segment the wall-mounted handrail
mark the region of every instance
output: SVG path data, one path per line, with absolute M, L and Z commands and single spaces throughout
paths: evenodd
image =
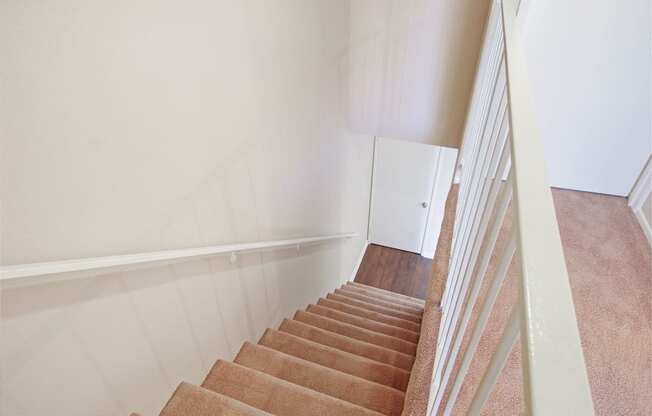
M 239 253 L 271 250 L 275 249 L 307 246 L 335 240 L 353 238 L 357 237 L 358 233 L 345 233 L 341 234 L 280 240 L 262 241 L 190 248 L 122 255 L 76 259 L 59 261 L 35 263 L 11 265 L 0 267 L 0 281 L 30 277 L 34 277 L 72 272 L 77 272 L 154 263 L 171 262 L 223 254 L 235 256 Z

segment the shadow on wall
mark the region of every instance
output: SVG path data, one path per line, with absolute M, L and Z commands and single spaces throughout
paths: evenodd
M 345 60 L 349 69 L 350 92 L 348 105 L 352 130 L 378 136 L 398 138 L 451 147 L 459 147 L 461 140 L 481 46 L 484 27 L 490 4 L 490 0 L 421 0 L 415 1 L 393 0 L 353 0 L 351 4 L 351 49 Z

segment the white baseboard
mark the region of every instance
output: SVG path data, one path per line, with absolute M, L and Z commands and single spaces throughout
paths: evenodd
M 346 281 L 350 282 L 354 281 L 355 278 L 362 262 L 367 249 L 370 243 L 369 240 L 365 240 L 358 258 L 356 262 L 353 270 L 348 280 Z
M 651 247 L 652 245 L 652 226 L 648 221 L 642 210 L 638 209 L 640 210 L 634 211 L 634 213 Z
M 629 195 L 628 200 L 628 204 L 634 213 L 650 244 L 652 247 L 652 225 L 648 216 L 652 219 L 652 213 L 648 213 L 648 215 L 643 211 L 643 206 L 645 201 L 652 192 L 652 157 L 650 157 L 647 163 Z

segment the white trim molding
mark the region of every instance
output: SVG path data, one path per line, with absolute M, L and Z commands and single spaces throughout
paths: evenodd
M 445 208 L 446 200 L 450 191 L 456 169 L 458 154 L 458 150 L 453 148 L 439 147 L 437 165 L 429 209 L 428 211 L 426 228 L 424 232 L 423 240 L 420 255 L 430 259 L 434 258 L 443 220 L 445 215 Z
M 342 234 L 281 240 L 265 241 L 242 243 L 152 252 L 124 255 L 89 258 L 37 263 L 12 265 L 0 267 L 0 281 L 30 277 L 36 277 L 64 273 L 132 266 L 141 264 L 168 263 L 217 255 L 230 255 L 234 263 L 238 253 L 262 251 L 285 248 L 294 248 L 298 250 L 304 246 L 324 243 L 328 241 L 353 238 L 357 237 L 358 233 L 344 233 Z
M 650 224 L 650 218 L 652 218 L 652 213 L 647 213 L 643 212 L 644 204 L 647 199 L 652 193 L 652 155 L 648 160 L 642 172 L 631 191 L 628 198 L 628 204 L 638 220 L 651 246 L 652 246 L 652 224 Z
M 356 279 L 355 278 L 363 260 L 365 254 L 370 243 L 369 240 L 365 240 L 361 249 L 361 251 L 355 264 L 351 274 L 347 280 L 348 282 L 352 282 Z

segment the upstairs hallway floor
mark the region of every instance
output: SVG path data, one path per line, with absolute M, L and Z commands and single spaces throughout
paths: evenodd
M 372 286 L 425 300 L 428 283 L 431 275 L 433 261 L 416 253 L 370 244 L 366 251 L 362 262 L 355 277 L 355 282 Z

